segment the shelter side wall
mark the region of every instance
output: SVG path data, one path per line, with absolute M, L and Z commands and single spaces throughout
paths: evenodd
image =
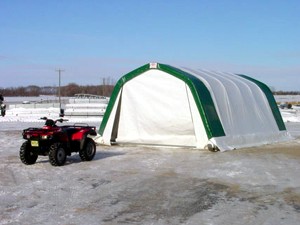
M 240 76 L 248 80 L 249 80 L 259 86 L 260 88 L 264 93 L 267 99 L 275 119 L 278 126 L 279 130 L 286 130 L 286 128 L 279 110 L 274 97 L 271 91 L 268 86 L 261 82 L 245 75 L 238 75 Z
M 206 84 L 211 91 L 219 115 L 223 125 L 226 136 L 246 135 L 250 134 L 267 132 L 268 133 L 277 132 L 278 128 L 268 102 L 264 94 L 257 85 L 247 80 L 233 74 L 228 74 L 215 72 L 211 72 L 196 70 L 198 71 L 191 71 L 201 79 L 206 81 Z

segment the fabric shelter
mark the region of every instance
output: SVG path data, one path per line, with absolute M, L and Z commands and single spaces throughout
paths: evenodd
M 149 63 L 125 75 L 117 82 L 99 129 L 100 139 L 101 144 L 122 143 L 127 143 L 157 145 L 184 146 L 203 148 L 218 149 L 222 151 L 271 143 L 279 141 L 285 141 L 291 138 L 287 131 L 273 96 L 269 88 L 261 82 L 244 75 L 178 67 L 157 63 Z

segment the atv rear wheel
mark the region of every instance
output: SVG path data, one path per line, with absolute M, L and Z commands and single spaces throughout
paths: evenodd
M 62 145 L 59 143 L 55 143 L 51 145 L 49 149 L 49 160 L 51 164 L 51 165 L 56 166 L 61 166 L 65 164 L 66 158 L 66 152 Z
M 96 147 L 95 143 L 91 138 L 87 138 L 86 141 L 86 142 L 82 150 L 79 151 L 79 154 L 82 161 L 90 161 L 94 158 L 96 151 Z
M 35 163 L 38 157 L 38 155 L 33 153 L 31 147 L 30 143 L 29 141 L 25 141 L 21 146 L 20 148 L 19 155 L 22 162 L 27 165 L 31 165 Z

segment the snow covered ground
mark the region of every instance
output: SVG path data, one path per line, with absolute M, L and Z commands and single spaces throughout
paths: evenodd
M 276 95 L 274 96 L 276 101 L 277 102 L 281 103 L 290 102 L 300 102 L 300 95 Z
M 42 116 L 57 117 L 58 111 L 51 112 L 36 112 L 29 114 L 21 110 L 17 113 L 8 111 L 6 116 L 0 119 L 0 225 L 35 224 L 59 224 L 63 225 L 100 224 L 168 224 L 239 225 L 250 224 L 277 225 L 281 224 L 288 225 L 299 224 L 300 218 L 300 116 L 298 110 L 286 110 L 281 112 L 289 132 L 296 138 L 290 142 L 245 149 L 236 150 L 223 153 L 213 153 L 203 150 L 180 148 L 134 146 L 113 146 L 109 147 L 97 146 L 97 152 L 93 161 L 87 162 L 81 162 L 79 156 L 75 154 L 68 158 L 65 167 L 54 167 L 50 165 L 47 157 L 40 157 L 35 165 L 29 166 L 23 165 L 19 159 L 19 149 L 23 141 L 21 137 L 22 130 L 30 126 L 41 127 L 43 122 L 37 119 Z M 102 117 L 70 117 L 69 123 L 82 122 L 99 127 Z

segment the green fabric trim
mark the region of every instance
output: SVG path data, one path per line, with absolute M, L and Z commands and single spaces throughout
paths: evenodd
M 273 95 L 271 91 L 267 85 L 259 81 L 245 75 L 241 74 L 236 74 L 254 83 L 262 90 L 266 97 L 268 101 L 274 117 L 278 127 L 280 131 L 286 130 L 286 128 L 279 110 Z
M 216 110 L 212 99 L 209 91 L 202 81 L 196 77 L 186 72 L 174 67 L 168 65 L 162 64 L 157 64 L 157 69 L 165 72 L 180 79 L 188 85 L 194 98 L 201 117 L 206 131 L 206 133 L 209 139 L 213 137 L 225 136 L 225 133 Z M 147 64 L 123 76 L 117 83 L 112 94 L 101 124 L 99 130 L 99 134 L 103 135 L 105 127 L 107 123 L 112 110 L 117 98 L 118 94 L 125 83 L 137 76 L 151 69 L 149 64 Z
M 159 69 L 176 77 L 183 81 L 188 85 L 195 100 L 196 105 L 201 116 L 208 139 L 215 137 L 226 136 L 222 125 L 218 115 L 213 101 L 210 92 L 202 81 L 193 75 L 174 67 L 167 65 L 159 64 Z

